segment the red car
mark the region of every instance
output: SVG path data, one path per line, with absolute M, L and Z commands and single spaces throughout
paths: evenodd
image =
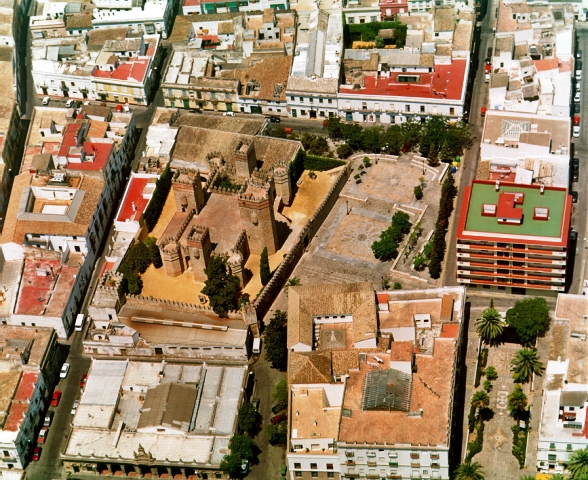
M 38 444 L 44 444 L 46 441 L 48 434 L 49 429 L 46 427 L 42 427 L 39 433 L 39 435 L 37 441 Z
M 573 125 L 575 126 L 579 126 L 580 124 L 580 116 L 577 115 L 573 117 Z
M 35 447 L 33 453 L 32 457 L 32 461 L 38 461 L 40 457 L 42 452 L 42 448 L 39 447 Z
M 80 381 L 80 388 L 84 389 L 83 388 L 85 387 L 87 379 L 87 374 L 83 374 Z
M 283 414 L 280 414 L 275 416 L 270 419 L 270 423 L 273 425 L 280 423 L 286 420 L 287 419 L 287 415 Z
M 53 407 L 57 407 L 59 405 L 62 394 L 62 392 L 57 390 L 55 391 L 54 391 L 51 402 L 51 406 Z

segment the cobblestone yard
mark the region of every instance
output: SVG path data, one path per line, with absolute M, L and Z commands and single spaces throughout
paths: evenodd
M 437 217 L 440 190 L 439 177 L 443 167 L 432 168 L 410 154 L 399 158 L 393 157 L 370 156 L 371 166 L 365 169 L 359 184 L 353 179 L 354 172 L 343 189 L 337 202 L 297 267 L 293 275 L 301 279 L 302 284 L 333 283 L 364 281 L 373 281 L 376 288 L 381 288 L 383 279 L 387 279 L 391 285 L 398 280 L 404 289 L 433 287 L 437 282 L 429 280 L 427 271 L 417 272 L 411 268 L 414 255 L 418 253 L 433 231 Z M 412 252 L 407 256 L 402 252 L 410 233 L 399 249 L 399 256 L 396 262 L 381 262 L 373 256 L 371 245 L 390 224 L 392 216 L 396 211 L 403 211 L 409 214 L 411 223 L 416 224 L 420 222 L 422 234 Z M 420 184 L 424 180 L 424 198 L 418 202 L 414 196 L 414 187 Z M 356 167 L 363 156 L 356 159 Z

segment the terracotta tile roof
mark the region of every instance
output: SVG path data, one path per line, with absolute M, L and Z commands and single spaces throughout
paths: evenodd
M 253 98 L 271 101 L 285 101 L 286 97 L 286 89 L 293 56 L 275 57 L 265 58 L 249 68 L 236 71 L 241 83 L 241 96 L 245 98 Z M 248 95 L 246 92 L 247 84 L 252 81 L 257 81 L 260 87 L 258 91 L 251 91 Z
M 289 288 L 288 301 L 288 348 L 301 344 L 313 347 L 313 317 L 324 315 L 353 315 L 353 335 L 354 343 L 375 338 L 377 329 L 375 295 L 371 281 L 362 283 L 301 286 Z
M 334 350 L 331 352 L 332 366 L 332 371 L 333 375 L 343 375 L 347 374 L 349 370 L 355 369 L 359 369 L 359 351 L 354 349 L 352 350 Z
M 312 352 L 290 352 L 288 373 L 290 384 L 331 383 L 331 357 L 330 352 L 314 351 Z
M 414 343 L 411 341 L 392 341 L 392 347 L 390 357 L 390 361 L 412 361 L 413 357 L 414 347 Z

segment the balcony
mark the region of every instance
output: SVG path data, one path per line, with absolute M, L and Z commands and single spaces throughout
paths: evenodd
M 420 468 L 420 463 L 411 462 L 411 467 L 414 468 Z
M 367 460 L 367 465 L 370 466 L 377 466 L 377 464 L 376 460 L 370 459 Z
M 2 457 L 2 459 L 3 462 L 12 463 L 14 463 L 18 460 L 15 457 L 6 456 Z
M 440 468 L 440 464 L 438 463 L 431 463 L 431 468 L 438 469 Z
M 354 460 L 350 460 L 348 459 L 346 463 L 347 466 L 355 466 L 355 462 Z
M 398 467 L 398 462 L 389 462 L 389 467 Z
M 379 479 L 380 477 L 380 475 L 376 474 L 368 474 L 367 473 L 366 478 L 371 479 Z
M 410 456 L 411 459 L 419 459 L 419 454 L 417 453 L 411 453 Z
M 389 474 L 387 477 L 387 478 L 392 479 L 402 479 L 402 475 L 396 474 Z

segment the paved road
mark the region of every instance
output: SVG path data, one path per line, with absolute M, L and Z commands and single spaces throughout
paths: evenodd
M 586 266 L 588 247 L 588 233 L 586 232 L 588 211 L 588 192 L 586 192 L 586 186 L 588 182 L 588 162 L 586 161 L 588 152 L 588 132 L 586 126 L 588 119 L 588 102 L 586 98 L 588 94 L 587 70 L 584 70 L 582 78 L 581 115 L 582 125 L 580 138 L 573 138 L 573 145 L 574 157 L 580 158 L 580 173 L 579 182 L 572 184 L 572 189 L 578 192 L 579 197 L 578 203 L 574 205 L 572 217 L 572 226 L 578 233 L 578 239 L 575 250 L 576 256 L 574 264 L 573 275 L 569 293 L 581 293 L 583 280 L 588 272 Z M 588 24 L 576 23 L 578 48 L 582 50 L 584 54 L 588 54 Z
M 495 12 L 498 2 L 494 0 L 489 0 L 487 10 L 482 22 L 477 68 L 470 72 L 471 76 L 475 75 L 475 79 L 470 107 L 469 120 L 472 127 L 471 132 L 475 139 L 472 148 L 466 151 L 458 176 L 459 188 L 455 211 L 452 218 L 447 238 L 447 250 L 441 279 L 444 286 L 452 286 L 457 285 L 456 276 L 456 244 L 455 235 L 459 214 L 459 208 L 463 204 L 464 188 L 474 180 L 480 153 L 480 141 L 485 118 L 480 116 L 481 108 L 488 104 L 488 85 L 484 80 L 484 68 L 487 49 L 493 46 L 493 29 L 495 18 Z

